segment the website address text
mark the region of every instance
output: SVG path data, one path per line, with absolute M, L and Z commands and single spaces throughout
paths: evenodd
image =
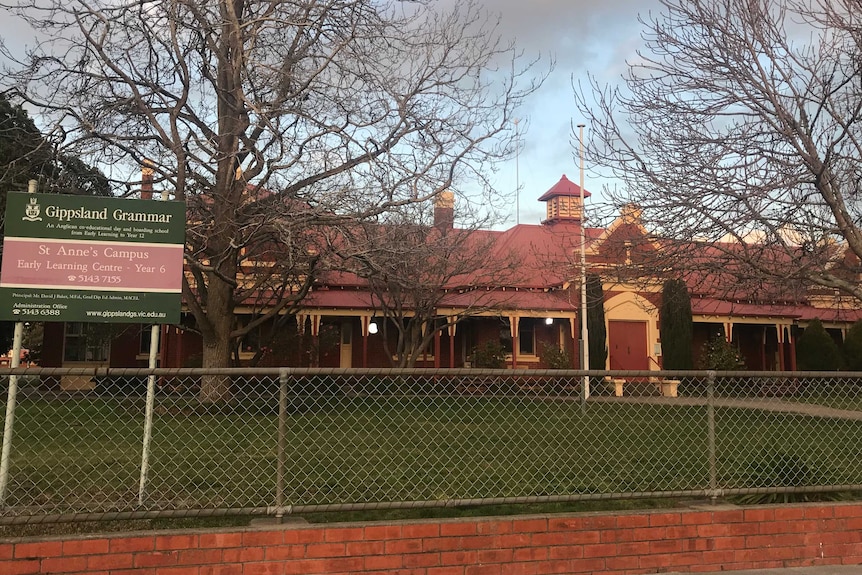
M 167 317 L 167 314 L 163 312 L 145 311 L 127 311 L 105 310 L 98 310 L 96 311 L 86 311 L 86 315 L 89 317 L 110 318 L 119 318 L 117 317 L 132 318 L 160 319 Z

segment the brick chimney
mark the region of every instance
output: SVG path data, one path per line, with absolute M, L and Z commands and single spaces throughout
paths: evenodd
M 154 173 L 151 162 L 149 160 L 145 160 L 141 170 L 141 199 L 151 200 L 153 193 L 153 177 Z
M 452 229 L 454 224 L 454 192 L 446 190 L 438 195 L 435 201 L 434 210 L 434 226 L 442 232 Z

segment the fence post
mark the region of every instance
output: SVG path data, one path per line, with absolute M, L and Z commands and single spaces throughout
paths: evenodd
M 2 449 L 0 453 L 0 507 L 4 506 L 8 484 L 11 449 L 18 383 L 18 375 L 10 375 L 3 434 Z M 23 322 L 15 322 L 14 330 L 12 356 L 9 367 L 15 368 L 20 365 L 20 354 L 23 336 Z
M 718 484 L 717 477 L 716 442 L 715 425 L 715 371 L 709 370 L 707 378 L 707 422 L 708 444 L 709 476 L 709 489 L 711 493 L 711 498 L 714 503 L 717 499 Z
M 286 443 L 287 409 L 288 373 L 288 369 L 281 369 L 279 375 L 279 406 L 278 415 L 277 448 L 276 491 L 275 497 L 276 513 L 276 521 L 281 524 L 284 514 L 284 486 Z

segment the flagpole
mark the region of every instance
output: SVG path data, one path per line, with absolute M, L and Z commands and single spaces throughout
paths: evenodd
M 519 128 L 519 119 L 515 118 L 513 122 L 515 126 L 515 137 L 516 147 L 515 154 L 516 166 L 515 164 L 516 172 L 516 225 L 520 224 L 520 190 L 519 167 L 519 155 L 520 143 L 518 126 Z
M 580 225 L 580 266 L 581 276 L 580 280 L 581 302 L 581 333 L 582 369 L 590 370 L 587 313 L 585 245 L 586 244 L 584 191 L 585 182 L 584 167 L 584 123 L 576 125 L 579 129 L 580 193 L 581 212 Z M 582 389 L 582 400 L 584 401 L 590 396 L 589 377 L 584 374 Z

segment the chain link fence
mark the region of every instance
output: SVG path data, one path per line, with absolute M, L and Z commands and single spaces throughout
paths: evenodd
M 0 523 L 219 514 L 282 514 L 324 510 L 490 504 L 634 497 L 726 496 L 780 499 L 814 493 L 862 490 L 862 374 L 456 370 L 200 370 L 113 370 L 8 369 L 0 371 L 6 392 L 2 462 L 0 466 Z

